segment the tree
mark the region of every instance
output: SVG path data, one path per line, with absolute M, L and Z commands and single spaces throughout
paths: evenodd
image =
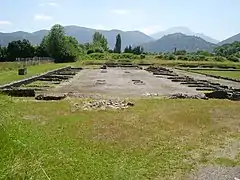
M 108 42 L 105 36 L 98 32 L 95 32 L 93 36 L 93 42 L 94 46 L 99 48 L 100 46 L 104 51 L 108 51 Z
M 115 53 L 121 53 L 121 36 L 119 33 L 116 37 L 116 42 L 114 50 Z
M 76 38 L 69 36 L 65 36 L 65 49 L 64 47 L 63 52 L 64 62 L 66 62 L 75 61 L 78 54 L 80 50 L 79 49 L 78 40 L 77 42 Z
M 47 46 L 48 44 L 47 39 L 48 41 L 47 36 L 44 36 L 44 37 L 41 42 L 40 45 L 35 47 L 35 56 L 40 57 L 48 57 L 50 56 L 48 52 L 48 46 Z
M 35 48 L 33 47 L 29 41 L 30 40 L 23 39 L 20 45 L 21 49 L 21 53 L 23 58 L 33 57 L 35 52 Z
M 22 40 L 14 41 L 10 42 L 7 47 L 7 51 L 9 60 L 14 61 L 17 59 L 15 58 L 22 58 L 33 57 L 34 55 L 35 48 L 34 48 L 28 40 L 24 39 L 21 41 Z
M 133 51 L 133 54 L 139 55 L 143 53 L 144 51 L 143 47 L 139 46 L 135 46 L 137 47 L 133 48 L 132 53 Z
M 132 53 L 132 48 L 130 44 L 129 46 L 126 46 L 125 50 L 124 48 L 124 53 Z
M 79 48 L 78 42 L 74 37 L 70 37 L 65 35 L 64 29 L 61 25 L 57 24 L 51 28 L 51 29 L 49 33 L 43 40 L 40 46 L 41 48 L 39 49 L 43 51 L 41 52 L 45 52 L 46 51 L 49 56 L 55 59 L 55 62 L 66 62 L 75 61 L 80 49 Z
M 21 57 L 21 41 L 19 40 L 17 41 L 13 41 L 8 44 L 7 49 L 8 54 L 8 58 L 10 61 L 14 61 L 17 59 L 15 58 Z
M 7 48 L 5 47 L 1 47 L 0 45 L 0 62 L 6 61 L 7 59 Z
M 131 53 L 134 52 L 132 50 L 132 46 L 130 44 L 128 49 L 130 54 Z
M 177 50 L 177 51 L 173 53 L 176 55 L 186 55 L 187 54 L 186 50 Z
M 124 50 L 124 53 L 129 53 L 129 47 L 127 45 Z
M 226 44 L 218 47 L 214 49 L 214 51 L 216 55 L 221 56 L 227 57 L 233 55 L 234 55 L 239 52 L 240 52 L 240 42 L 236 42 L 238 41 L 234 42 L 230 44 Z
M 62 61 L 62 60 L 64 57 L 63 53 L 66 48 L 65 40 L 65 34 L 64 29 L 61 25 L 57 24 L 53 26 L 50 31 L 46 38 L 44 43 L 46 43 L 46 47 L 48 54 L 58 62 L 58 61 Z

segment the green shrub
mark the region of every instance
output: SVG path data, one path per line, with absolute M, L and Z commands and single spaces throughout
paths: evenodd
M 104 51 L 104 50 L 100 48 L 97 48 L 93 51 L 96 53 L 103 53 Z
M 185 56 L 184 55 L 180 55 L 176 57 L 178 58 L 176 59 L 180 60 L 184 60 Z
M 138 59 L 138 56 L 130 53 L 127 53 L 117 54 L 116 53 L 112 55 L 112 58 L 115 59 Z
M 141 54 L 140 57 L 140 59 L 145 59 L 147 57 L 143 54 Z
M 225 57 L 220 56 L 216 56 L 212 59 L 216 60 L 214 61 L 223 62 L 227 60 Z
M 232 55 L 228 57 L 228 60 L 234 62 L 239 62 L 240 59 L 237 57 L 233 55 Z
M 113 53 L 115 52 L 111 49 L 109 49 L 108 51 L 109 53 Z
M 89 55 L 91 56 L 90 57 L 93 59 L 97 60 L 101 60 L 106 59 L 106 57 L 104 53 L 93 53 Z
M 123 63 L 131 63 L 133 61 L 129 59 L 119 59 L 118 62 Z
M 206 60 L 206 56 L 202 55 L 198 55 L 199 59 L 199 60 L 204 61 Z
M 161 54 L 159 55 L 157 55 L 153 58 L 159 59 L 163 59 L 164 56 Z
M 169 60 L 176 60 L 176 56 L 172 54 L 165 54 L 164 57 L 164 59 Z
M 94 51 L 93 49 L 89 49 L 87 52 L 87 54 L 91 54 L 95 52 Z

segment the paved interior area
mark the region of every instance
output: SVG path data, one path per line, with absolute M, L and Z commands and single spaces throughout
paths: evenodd
M 81 71 L 72 79 L 69 82 L 63 83 L 59 86 L 51 90 L 51 92 L 58 93 L 70 93 L 68 92 L 78 93 L 86 95 L 93 95 L 91 94 L 104 95 L 114 97 L 137 97 L 146 95 L 148 93 L 152 94 L 165 95 L 169 95 L 177 93 L 197 94 L 201 93 L 195 90 L 195 88 L 191 88 L 172 81 L 168 79 L 164 78 L 158 78 L 151 73 L 147 72 L 147 71 L 135 68 L 127 68 L 115 67 L 117 68 L 97 69 L 85 69 Z

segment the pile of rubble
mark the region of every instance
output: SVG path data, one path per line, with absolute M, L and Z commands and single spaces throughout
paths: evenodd
M 173 94 L 169 96 L 168 95 L 168 99 L 202 99 L 206 100 L 209 98 L 207 97 L 203 94 L 190 95 L 186 94 L 176 93 L 178 94 Z
M 80 104 L 77 103 L 73 105 L 74 111 L 75 111 L 79 109 L 88 110 L 98 110 L 115 109 L 126 109 L 130 107 L 134 106 L 134 104 L 125 100 L 93 100 L 91 101 L 86 103 Z
M 152 97 L 161 96 L 157 93 L 144 93 L 143 96 Z
M 177 76 L 177 74 L 171 70 L 168 69 L 163 67 L 157 67 L 151 66 L 145 69 L 145 70 L 149 72 L 152 72 L 154 76 L 155 75 L 159 75 L 172 76 Z

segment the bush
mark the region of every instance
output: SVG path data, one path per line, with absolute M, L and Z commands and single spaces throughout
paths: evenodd
M 186 53 L 186 50 L 179 50 L 174 53 L 176 55 L 186 55 L 187 51 Z
M 93 53 L 89 55 L 91 56 L 90 57 L 93 59 L 97 60 L 101 60 L 106 59 L 106 57 L 104 53 Z
M 220 56 L 215 56 L 213 59 L 216 61 L 221 62 L 228 60 L 224 57 Z
M 109 49 L 108 51 L 109 53 L 113 53 L 115 52 L 111 49 Z
M 184 55 L 181 55 L 177 56 L 177 59 L 180 60 L 184 60 L 185 55 L 184 57 Z
M 239 62 L 239 58 L 233 55 L 231 56 L 230 57 L 229 55 L 228 60 L 234 62 Z
M 206 60 L 206 56 L 202 55 L 198 55 L 199 59 L 199 60 L 204 61 Z
M 87 52 L 87 54 L 91 54 L 95 52 L 94 51 L 93 49 L 89 49 Z
M 165 54 L 164 57 L 164 59 L 169 60 L 176 60 L 176 56 L 172 54 Z
M 138 59 L 138 56 L 130 53 L 123 53 L 121 54 L 113 54 L 112 57 L 114 59 Z
M 145 59 L 146 56 L 143 54 L 141 54 L 140 57 L 140 59 Z
M 157 59 L 163 59 L 164 56 L 161 54 L 154 57 Z
M 97 48 L 93 51 L 96 53 L 103 53 L 105 51 L 103 49 Z

